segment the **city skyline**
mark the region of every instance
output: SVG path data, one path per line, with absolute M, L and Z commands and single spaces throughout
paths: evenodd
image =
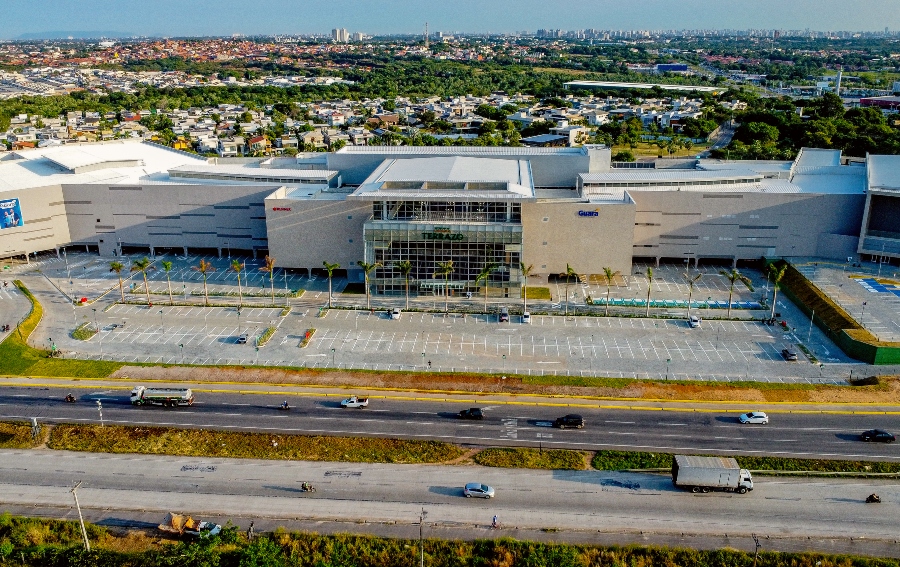
M 286 10 L 284 4 L 266 0 L 255 3 L 251 12 L 245 4 L 230 0 L 186 4 L 172 0 L 157 0 L 152 11 L 134 0 L 82 0 L 76 4 L 62 0 L 49 0 L 42 4 L 40 18 L 35 18 L 34 5 L 24 3 L 7 6 L 0 27 L 0 40 L 40 36 L 54 30 L 72 33 L 82 31 L 109 30 L 98 35 L 173 36 L 206 36 L 292 34 L 328 34 L 334 27 L 371 34 L 421 34 L 427 20 L 431 32 L 497 33 L 534 32 L 537 28 L 649 30 L 710 29 L 766 29 L 830 31 L 880 31 L 900 29 L 900 16 L 890 0 L 870 0 L 864 10 L 848 10 L 847 3 L 834 0 L 797 0 L 787 3 L 770 0 L 752 2 L 729 0 L 713 3 L 708 0 L 684 0 L 672 11 L 671 3 L 655 0 L 629 6 L 605 0 L 588 0 L 565 10 L 547 10 L 546 3 L 535 0 L 502 0 L 488 4 L 471 0 L 458 0 L 450 4 L 433 0 L 397 0 L 389 3 L 382 0 L 337 0 L 314 8 L 309 2 L 296 2 Z

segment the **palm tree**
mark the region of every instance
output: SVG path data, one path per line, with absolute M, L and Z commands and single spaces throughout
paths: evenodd
M 242 294 L 241 273 L 245 266 L 246 265 L 238 260 L 232 260 L 231 265 L 231 270 L 237 274 L 237 281 L 239 289 L 239 310 L 242 306 Z
M 413 268 L 412 262 L 404 260 L 404 261 L 395 262 L 394 265 L 400 272 L 403 277 L 404 277 L 406 286 L 406 309 L 409 310 L 409 276 Z
M 787 262 L 779 267 L 772 263 L 769 267 L 769 275 L 774 284 L 773 289 L 773 293 L 771 317 L 775 318 L 775 312 L 777 292 L 780 287 L 780 282 L 784 276 L 788 265 Z
M 365 288 L 367 303 L 367 309 L 371 309 L 370 303 L 369 282 L 369 277 L 371 272 L 381 266 L 383 264 L 379 262 L 367 263 L 363 261 L 358 261 L 357 264 L 362 268 L 364 272 L 365 284 Z
M 110 262 L 110 271 L 117 273 L 119 284 L 122 304 L 125 302 L 123 284 L 121 273 L 124 268 L 123 264 L 117 261 L 112 261 L 114 262 Z
M 336 263 L 330 265 L 327 261 L 323 261 L 323 265 L 328 273 L 329 288 L 328 297 L 328 307 L 331 308 L 332 306 L 332 281 L 333 271 L 340 268 L 340 264 Z
M 520 262 L 520 270 L 522 274 L 523 280 L 523 312 L 527 312 L 527 278 L 532 274 L 533 268 L 533 264 L 526 266 L 524 263 Z
M 174 306 L 174 301 L 171 288 L 170 273 L 173 267 L 173 263 L 170 261 L 162 261 L 161 264 L 166 275 L 167 281 L 168 292 L 170 299 L 170 304 Z
M 652 287 L 653 275 L 653 271 L 652 267 L 648 267 L 646 271 L 646 276 L 648 280 L 648 288 L 646 308 L 646 314 L 645 316 L 649 317 L 650 305 L 650 300 Z
M 569 295 L 568 291 L 571 277 L 577 277 L 577 273 L 573 270 L 567 262 L 566 271 L 558 275 L 566 278 L 565 291 L 565 315 L 568 316 L 568 303 Z
M 736 282 L 741 282 L 749 291 L 753 291 L 752 281 L 746 276 L 740 273 L 737 269 L 733 268 L 730 272 L 725 270 L 721 270 L 720 274 L 727 278 L 730 282 L 730 286 L 729 295 L 727 317 L 730 317 L 732 302 L 733 290 Z
M 489 263 L 484 266 L 475 279 L 476 287 L 480 281 L 484 281 L 484 310 L 487 315 L 488 310 L 487 306 L 488 290 L 488 279 L 493 272 L 497 269 L 498 265 L 497 263 Z
M 272 304 L 275 305 L 274 284 L 274 277 L 275 263 L 276 259 L 267 255 L 264 262 L 264 266 L 260 267 L 259 270 L 265 272 L 269 274 L 271 291 Z
M 152 304 L 151 303 L 149 292 L 149 287 L 147 277 L 147 272 L 155 269 L 148 257 L 141 258 L 143 259 L 133 261 L 130 271 L 133 272 L 141 272 L 143 276 L 145 287 L 145 291 L 148 305 Z
M 612 283 L 616 277 L 620 275 L 620 271 L 614 271 L 609 267 L 603 267 L 603 276 L 606 281 L 607 294 L 606 295 L 606 302 L 605 315 L 609 316 L 608 315 L 609 311 L 610 293 L 610 288 Z
M 445 314 L 449 314 L 449 284 L 449 276 L 454 271 L 453 260 L 449 260 L 445 262 L 437 262 L 437 270 L 434 275 L 440 275 L 445 277 L 445 286 L 444 290 L 445 298 Z
M 688 283 L 689 287 L 689 296 L 687 308 L 687 316 L 689 320 L 690 314 L 692 297 L 693 289 L 695 285 L 702 277 L 703 273 L 698 273 L 692 277 L 689 271 L 682 274 Z
M 212 264 L 208 262 L 203 259 L 202 258 L 197 266 L 193 266 L 191 270 L 201 273 L 203 277 L 204 287 L 205 305 L 208 306 L 209 305 L 208 296 L 207 281 L 208 273 L 215 272 L 216 268 Z

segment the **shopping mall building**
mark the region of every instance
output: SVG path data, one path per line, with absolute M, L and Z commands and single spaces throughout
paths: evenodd
M 644 164 L 611 164 L 608 148 L 347 147 L 335 153 L 268 159 L 208 159 L 149 143 L 127 142 L 78 145 L 0 153 L 0 257 L 24 257 L 77 246 L 110 257 L 121 253 L 245 254 L 273 256 L 280 268 L 321 271 L 325 262 L 339 264 L 351 280 L 363 280 L 359 261 L 382 264 L 370 277 L 374 292 L 402 292 L 407 281 L 396 264 L 409 261 L 412 293 L 480 291 L 485 281 L 477 276 L 490 266 L 486 281 L 494 293 L 518 297 L 523 279 L 522 266 L 531 266 L 530 284 L 544 281 L 566 271 L 567 264 L 580 276 L 600 275 L 606 267 L 629 274 L 635 261 L 737 264 L 766 257 L 820 257 L 838 261 L 900 258 L 900 156 L 875 156 L 849 161 L 834 150 L 804 149 L 794 161 L 659 160 Z

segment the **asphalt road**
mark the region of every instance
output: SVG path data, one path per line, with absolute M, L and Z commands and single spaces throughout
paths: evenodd
M 770 413 L 770 425 L 739 425 L 736 411 L 758 409 L 754 404 L 735 408 L 735 412 L 622 410 L 511 405 L 483 405 L 487 418 L 482 421 L 465 421 L 455 418 L 458 411 L 468 406 L 462 403 L 373 399 L 367 409 L 341 409 L 337 398 L 305 396 L 288 398 L 293 409 L 287 412 L 276 409 L 284 397 L 197 392 L 194 406 L 174 409 L 155 407 L 136 408 L 129 404 L 127 390 L 76 390 L 77 403 L 62 402 L 65 390 L 6 387 L 0 388 L 0 420 L 37 418 L 43 422 L 100 422 L 96 401 L 101 400 L 104 423 L 231 429 L 245 431 L 277 431 L 286 433 L 433 439 L 479 446 L 529 446 L 594 450 L 598 449 L 774 455 L 813 458 L 900 460 L 900 444 L 868 444 L 857 440 L 862 430 L 878 427 L 897 433 L 900 429 L 900 415 L 856 415 L 817 413 Z M 552 429 L 552 420 L 567 413 L 583 414 L 588 426 L 580 430 Z
M 483 533 L 495 513 L 504 527 L 591 531 L 596 532 L 625 531 L 670 534 L 703 534 L 745 537 L 752 533 L 765 537 L 864 538 L 873 545 L 895 541 L 900 485 L 895 481 L 757 478 L 755 491 L 745 495 L 717 492 L 697 495 L 675 489 L 667 475 L 590 471 L 538 471 L 449 466 L 383 465 L 208 459 L 155 456 L 85 454 L 51 451 L 4 451 L 0 452 L 0 504 L 5 508 L 25 505 L 56 506 L 72 500 L 69 490 L 74 480 L 84 480 L 78 495 L 82 506 L 118 518 L 142 511 L 157 511 L 160 519 L 169 510 L 224 518 L 267 518 L 357 522 L 410 522 L 424 507 L 431 525 L 463 527 Z M 461 488 L 467 482 L 484 482 L 496 488 L 497 497 L 489 501 L 463 498 Z M 862 499 L 875 490 L 884 498 L 881 505 L 865 505 Z M 299 484 L 310 480 L 318 489 L 313 495 L 299 492 Z

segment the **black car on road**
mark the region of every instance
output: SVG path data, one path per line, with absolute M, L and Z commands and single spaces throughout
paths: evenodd
M 895 436 L 888 432 L 877 429 L 874 429 L 863 432 L 860 436 L 861 440 L 867 442 L 878 442 L 891 443 L 895 441 Z
M 575 414 L 570 414 L 559 418 L 554 421 L 553 426 L 561 429 L 572 428 L 584 428 L 585 422 L 582 416 Z
M 483 412 L 481 408 L 468 408 L 470 409 L 463 410 L 459 412 L 458 417 L 461 419 L 479 420 L 483 420 L 484 416 Z

